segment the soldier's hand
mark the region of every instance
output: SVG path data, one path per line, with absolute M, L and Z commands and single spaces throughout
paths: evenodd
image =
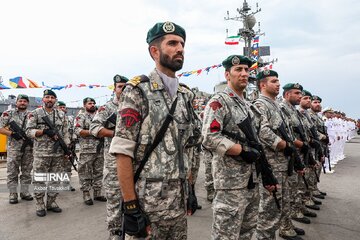
M 17 132 L 12 132 L 11 135 L 11 137 L 18 141 L 19 140 L 23 139 L 22 138 Z
M 52 138 L 56 135 L 56 131 L 51 129 L 44 129 L 43 131 L 43 135 L 44 134 L 50 137 L 51 138 Z
M 137 237 L 142 238 L 146 237 L 148 233 L 147 228 L 149 224 L 147 217 L 143 211 L 141 210 L 137 200 L 131 200 L 133 201 L 125 202 L 123 203 L 124 209 L 123 208 L 124 214 L 124 227 L 126 234 Z

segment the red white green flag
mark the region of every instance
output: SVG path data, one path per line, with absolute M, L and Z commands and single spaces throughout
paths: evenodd
M 228 45 L 238 45 L 240 40 L 240 36 L 230 36 L 225 39 L 225 44 Z

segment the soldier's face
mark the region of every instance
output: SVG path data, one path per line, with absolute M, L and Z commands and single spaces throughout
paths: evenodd
M 311 98 L 308 96 L 303 96 L 301 99 L 300 106 L 305 109 L 309 109 L 311 106 Z
M 123 88 L 125 85 L 125 83 L 116 83 L 114 90 L 115 94 L 117 97 L 118 98 L 119 98 L 122 92 Z
M 289 91 L 288 92 L 288 100 L 293 106 L 298 105 L 299 105 L 302 97 L 302 92 L 301 90 L 293 89 Z
M 17 99 L 16 106 L 19 110 L 26 110 L 28 106 L 29 102 L 27 100 L 23 99 L 19 99 L 18 101 Z
M 94 102 L 90 101 L 88 103 L 87 101 L 84 105 L 85 108 L 87 112 L 94 113 L 96 111 L 96 107 Z
M 157 61 L 164 67 L 169 69 L 174 72 L 178 71 L 178 70 L 182 69 L 183 64 L 184 60 L 184 48 L 185 44 L 184 39 L 179 36 L 170 34 L 166 34 L 168 35 L 165 35 L 163 40 L 160 45 L 160 48 L 156 52 L 154 58 Z
M 52 108 L 54 105 L 56 101 L 56 98 L 54 96 L 50 95 L 46 95 L 43 97 L 43 101 L 44 103 L 46 108 Z
M 311 109 L 315 112 L 320 112 L 322 108 L 321 105 L 320 101 L 316 100 L 313 100 L 311 103 Z
M 67 109 L 66 106 L 58 106 L 58 110 L 60 110 L 64 112 L 65 113 L 67 113 Z
M 267 77 L 267 81 L 264 84 L 263 90 L 270 95 L 275 97 L 279 94 L 280 86 L 280 82 L 278 78 L 274 76 L 269 76 L 271 77 Z
M 243 91 L 246 87 L 248 83 L 249 73 L 249 67 L 246 65 L 242 64 L 240 65 L 232 66 L 229 71 L 225 71 L 225 77 L 230 84 L 232 88 L 238 91 Z

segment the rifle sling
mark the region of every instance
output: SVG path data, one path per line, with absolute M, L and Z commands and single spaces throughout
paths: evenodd
M 176 98 L 172 105 L 170 110 L 166 117 L 164 122 L 163 124 L 157 133 L 152 144 L 147 150 L 144 155 L 136 172 L 134 176 L 134 183 L 136 183 L 139 178 L 142 171 L 152 152 L 158 145 L 162 140 L 165 134 L 170 123 L 172 122 L 173 118 L 173 114 L 174 114 L 177 103 L 178 98 Z

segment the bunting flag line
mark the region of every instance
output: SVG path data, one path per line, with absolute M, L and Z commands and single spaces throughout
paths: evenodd
M 223 64 L 218 64 L 214 65 L 204 68 L 196 70 L 185 72 L 183 72 L 177 75 L 179 78 L 182 77 L 186 77 L 190 76 L 194 74 L 197 74 L 197 76 L 204 72 L 204 71 L 208 74 L 211 69 L 215 69 L 216 67 L 216 69 L 223 66 L 221 65 Z
M 22 77 L 14 77 L 16 78 L 9 79 L 9 83 L 12 88 L 27 88 L 27 87 L 23 81 Z
M 43 87 L 39 85 L 35 82 L 29 79 L 26 80 L 29 82 L 29 88 L 41 88 Z

